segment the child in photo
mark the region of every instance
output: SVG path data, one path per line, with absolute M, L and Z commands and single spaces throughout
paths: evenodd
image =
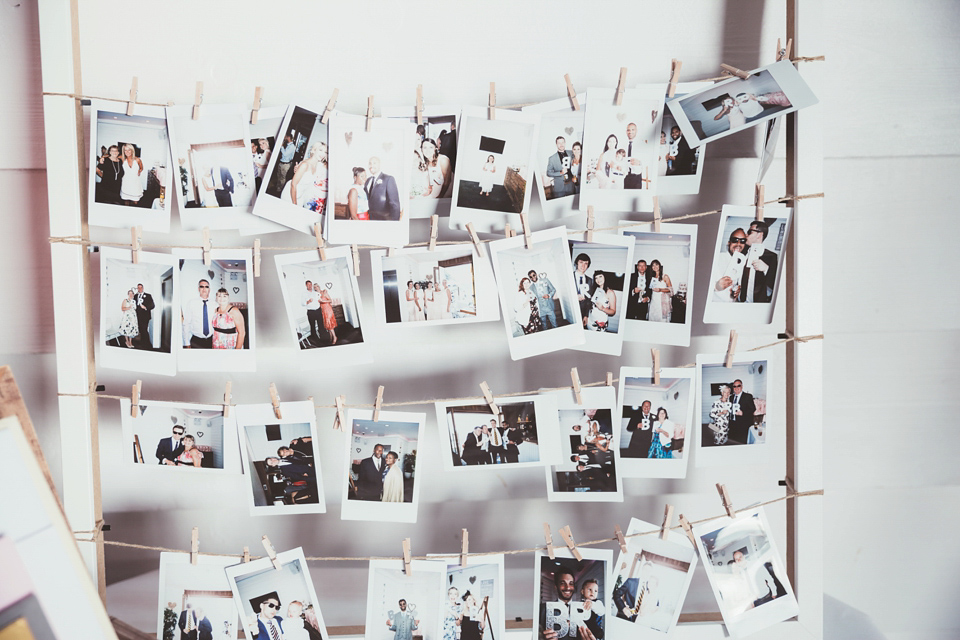
M 628 167 L 626 159 L 626 149 L 618 149 L 616 153 L 615 158 L 610 165 L 610 181 L 607 188 L 614 189 L 624 189 L 624 178 L 628 172 Z
M 604 624 L 605 608 L 602 601 L 598 599 L 599 591 L 599 585 L 596 580 L 590 579 L 583 583 L 580 590 L 580 594 L 584 612 L 585 623 L 596 638 L 604 638 Z

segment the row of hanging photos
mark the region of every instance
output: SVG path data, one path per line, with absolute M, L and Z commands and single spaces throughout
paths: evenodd
M 569 524 L 557 530 L 567 548 L 578 562 L 584 558 L 578 548 Z M 674 505 L 666 504 L 659 535 L 662 540 L 667 540 L 673 525 Z M 403 538 L 401 545 L 403 568 L 405 575 L 412 576 L 412 563 L 411 538 Z M 726 515 L 732 519 L 737 515 L 725 484 L 717 483 L 716 487 L 720 496 Z M 261 541 L 267 556 L 276 570 L 281 570 L 282 566 L 279 560 L 274 546 L 267 535 L 263 535 Z M 460 567 L 468 567 L 469 547 L 469 532 L 464 527 L 461 531 L 461 550 L 459 556 Z M 193 527 L 191 533 L 190 563 L 197 566 L 199 555 L 199 527 Z M 546 552 L 551 559 L 555 559 L 555 547 L 550 524 L 544 521 L 543 526 Z M 683 514 L 679 514 L 678 521 L 691 543 L 696 549 L 696 543 L 691 524 Z M 627 553 L 627 541 L 619 525 L 614 526 L 614 539 L 619 545 L 623 553 Z M 251 559 L 249 547 L 243 547 L 242 562 L 247 564 Z

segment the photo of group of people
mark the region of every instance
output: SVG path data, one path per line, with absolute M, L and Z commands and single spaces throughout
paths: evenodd
M 443 640 L 495 640 L 504 636 L 504 555 L 487 555 L 480 558 L 469 558 L 466 566 L 449 563 L 447 567 L 446 598 L 443 604 Z
M 437 414 L 442 433 L 449 444 L 450 455 L 448 468 L 469 467 L 483 465 L 523 465 L 541 462 L 541 441 L 538 418 L 543 415 L 535 399 L 516 398 L 511 402 L 498 403 L 500 414 L 494 417 L 488 405 L 469 405 L 450 403 L 437 403 Z
M 623 477 L 655 477 L 676 478 L 685 476 L 690 445 L 687 436 L 693 408 L 693 394 L 694 370 L 684 368 L 661 369 L 659 385 L 654 382 L 652 372 L 649 368 L 622 367 L 620 375 L 620 454 Z
M 534 620 L 538 623 L 537 639 L 542 640 L 561 640 L 565 638 L 579 638 L 583 640 L 603 640 L 606 636 L 606 620 L 609 612 L 610 594 L 607 569 L 613 553 L 607 550 L 581 549 L 583 560 L 576 560 L 565 550 L 557 550 L 553 559 L 544 554 L 537 554 Z
M 729 369 L 722 362 L 716 363 L 700 355 L 698 361 L 700 392 L 700 445 L 698 463 L 705 462 L 742 460 L 744 455 L 754 457 L 768 440 L 766 425 L 769 368 L 767 360 L 736 359 Z M 733 452 L 737 449 L 754 451 Z
M 164 640 L 235 640 L 241 627 L 230 584 L 225 573 L 225 567 L 235 563 L 234 559 L 203 555 L 197 558 L 197 564 L 191 564 L 189 553 L 162 552 L 160 558 L 159 602 L 157 616 L 157 639 Z

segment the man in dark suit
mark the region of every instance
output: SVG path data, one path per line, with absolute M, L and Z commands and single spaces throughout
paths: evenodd
M 447 156 L 450 161 L 451 171 L 455 171 L 456 167 L 457 146 L 456 125 L 455 121 L 450 123 L 450 131 L 443 130 L 438 137 L 439 150 L 440 154 Z
M 575 263 L 574 280 L 581 313 L 581 321 L 583 326 L 586 326 L 587 318 L 593 304 L 591 299 L 594 292 L 594 283 L 592 278 L 586 272 L 591 263 L 590 257 L 586 253 L 581 253 L 576 256 Z
M 380 159 L 374 156 L 370 158 L 368 165 L 370 176 L 364 184 L 364 190 L 368 196 L 369 214 L 371 220 L 388 221 L 399 221 L 402 216 L 402 210 L 397 183 L 394 177 L 380 171 Z
M 666 175 L 691 175 L 696 173 L 694 166 L 695 154 L 686 141 L 682 136 L 680 128 L 674 125 L 671 129 L 671 137 L 670 152 L 666 155 L 669 165 Z
M 138 321 L 138 341 L 143 348 L 149 348 L 151 344 L 148 328 L 152 313 L 155 306 L 151 294 L 144 292 L 144 287 L 142 283 L 137 285 L 137 292 L 135 296 L 137 323 Z
M 215 196 L 219 207 L 232 207 L 232 195 L 234 191 L 234 183 L 232 175 L 227 166 L 221 166 L 218 168 L 211 168 L 211 172 L 215 187 Z
M 384 446 L 380 444 L 375 444 L 372 456 L 361 460 L 358 481 L 358 498 L 362 500 L 379 501 L 382 494 L 384 473 L 386 466 L 383 457 Z
M 186 607 L 179 616 L 178 627 L 180 631 L 180 640 L 198 640 L 198 619 L 196 611 L 194 611 L 191 604 L 187 603 Z
M 489 453 L 483 450 L 482 445 L 484 440 L 483 431 L 481 426 L 476 426 L 471 433 L 468 434 L 463 444 L 461 458 L 466 465 L 489 464 Z
M 259 640 L 270 640 L 283 637 L 282 618 L 277 616 L 280 606 L 280 601 L 277 593 L 273 592 L 261 598 L 264 598 L 253 607 L 259 610 L 257 618 L 257 632 L 253 637 Z
M 181 439 L 185 431 L 184 425 L 177 424 L 173 426 L 172 437 L 161 439 L 158 444 L 155 455 L 159 464 L 176 465 L 175 460 L 185 449 Z
M 749 428 L 754 424 L 755 406 L 753 395 L 743 391 L 743 383 L 738 379 L 733 382 L 731 400 L 732 406 L 732 414 L 729 426 L 729 439 L 740 444 L 747 444 Z
M 642 458 L 647 458 L 652 440 L 654 417 L 651 413 L 651 402 L 646 400 L 641 403 L 641 413 L 632 417 L 627 426 L 627 431 L 633 434 L 627 447 L 621 453 L 621 457 Z
M 626 132 L 626 140 L 623 148 L 625 149 L 629 172 L 623 179 L 623 189 L 642 189 L 644 185 L 642 172 L 643 168 L 640 162 L 639 157 L 641 153 L 640 141 L 635 139 L 637 134 L 637 128 L 636 124 L 631 122 L 627 125 Z
M 776 279 L 778 260 L 777 254 L 762 247 L 770 228 L 765 221 L 756 220 L 751 222 L 747 234 L 747 257 L 742 274 L 738 298 L 739 302 L 771 302 Z
M 557 153 L 551 154 L 548 160 L 546 173 L 548 177 L 552 178 L 553 184 L 552 197 L 556 198 L 574 194 L 575 191 L 570 170 L 571 164 L 571 153 L 565 150 L 565 138 L 562 136 L 557 136 L 556 141 Z
M 627 318 L 635 320 L 646 320 L 648 315 L 649 303 L 652 294 L 650 284 L 652 276 L 652 272 L 647 272 L 647 264 L 645 260 L 639 260 L 636 265 L 636 270 L 631 276 L 628 294 Z

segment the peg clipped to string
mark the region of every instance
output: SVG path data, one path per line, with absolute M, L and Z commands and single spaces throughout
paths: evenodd
M 263 88 L 260 86 L 255 87 L 255 93 L 253 101 L 250 123 L 252 125 L 257 124 L 259 111 L 261 107 L 262 101 Z
M 460 566 L 463 567 L 468 567 L 469 540 L 468 529 L 464 528 L 461 531 L 461 543 Z
M 423 104 L 423 95 L 422 84 L 418 84 L 416 91 L 416 121 L 418 125 L 423 125 L 423 113 L 424 109 Z
M 661 372 L 660 361 L 660 352 L 658 348 L 652 348 L 651 350 L 652 362 L 653 384 L 659 386 L 661 378 L 660 377 Z
M 192 120 L 198 120 L 200 116 L 200 109 L 203 99 L 203 81 L 197 81 L 195 89 L 195 98 L 192 111 Z
M 282 565 L 277 556 L 276 550 L 267 535 L 262 535 L 262 544 L 271 562 L 276 570 L 282 570 Z
M 439 216 L 435 214 L 431 216 L 430 229 L 430 238 L 428 246 L 428 251 L 433 251 L 436 249 L 436 245 L 438 236 Z
M 131 237 L 132 253 L 131 258 L 133 264 L 139 264 L 141 255 L 142 241 L 142 226 L 135 226 L 131 228 Z
M 720 66 L 723 71 L 730 75 L 735 76 L 743 80 L 749 79 L 750 75 L 748 72 L 733 66 L 721 62 Z
M 333 91 L 331 96 L 326 105 L 323 113 L 321 117 L 321 124 L 327 124 L 329 117 L 336 105 L 339 93 L 339 89 L 335 88 Z
M 365 128 L 366 132 L 370 132 L 372 127 L 372 121 L 374 117 L 374 110 L 373 106 L 374 102 L 374 95 L 369 95 L 367 101 L 366 121 Z
M 199 548 L 199 534 L 198 527 L 192 527 L 191 540 L 190 563 L 195 566 L 198 564 Z
M 225 389 L 223 399 L 223 417 L 229 417 L 231 408 L 232 398 L 232 381 L 227 380 L 225 384 Z
M 736 513 L 733 507 L 733 505 L 725 485 L 721 483 L 717 483 L 716 486 L 726 513 L 729 518 L 736 518 Z
M 528 249 L 532 249 L 533 245 L 529 223 L 528 214 L 524 213 L 520 214 L 522 228 L 524 239 L 525 247 Z
M 659 201 L 659 196 L 653 196 L 653 231 L 657 233 L 661 232 L 662 215 L 660 206 Z
M 669 532 L 672 526 L 674 507 L 668 503 L 665 507 L 664 518 L 661 526 L 660 537 L 663 540 L 667 540 L 669 536 Z
M 731 330 L 724 362 L 724 368 L 732 368 L 735 355 L 738 338 L 737 330 Z
M 378 422 L 379 420 L 383 397 L 384 389 L 384 385 L 379 385 L 373 411 L 373 415 L 372 418 L 373 422 Z
M 133 116 L 136 102 L 138 95 L 138 76 L 133 76 L 129 97 L 129 101 L 127 102 L 126 115 L 129 116 Z
M 339 395 L 335 397 L 336 415 L 333 428 L 344 432 L 346 423 L 345 412 L 345 395 Z
M 788 58 L 789 61 L 792 45 L 792 39 L 788 39 L 785 47 L 781 47 L 781 39 L 778 37 L 777 44 L 776 61 L 778 62 Z
M 547 552 L 550 559 L 555 559 L 555 547 L 554 547 L 551 529 L 549 523 L 545 522 L 544 521 L 543 525 L 545 541 L 545 548 Z
M 280 400 L 277 389 L 276 384 L 271 382 L 269 386 L 269 391 L 271 399 L 271 402 L 276 419 L 281 420 L 283 419 L 280 405 Z
M 210 232 L 208 227 L 204 227 L 202 231 L 202 253 L 204 266 L 210 266 L 211 262 L 211 254 L 212 246 L 210 236 Z
M 142 386 L 142 380 L 138 380 L 132 385 L 131 404 L 131 417 L 136 418 L 139 416 L 139 405 Z
M 485 257 L 485 251 L 481 242 L 477 234 L 474 226 L 472 222 L 466 223 L 466 228 L 476 249 L 477 253 L 479 257 Z
M 583 404 L 581 383 L 577 368 L 573 367 L 571 370 L 572 387 L 578 406 Z
M 697 547 L 696 543 L 696 539 L 692 530 L 692 526 L 683 514 L 679 514 L 678 520 L 685 533 L 695 549 Z
M 486 381 L 482 381 L 479 385 L 481 389 L 484 399 L 490 408 L 494 416 L 500 415 L 500 410 L 492 394 L 489 386 Z
M 261 257 L 261 242 L 259 238 L 254 240 L 253 251 L 253 273 L 254 277 L 260 277 Z
M 249 563 L 251 559 L 249 549 L 249 547 L 245 546 L 243 547 L 242 562 L 245 563 Z
M 357 244 L 351 244 L 351 251 L 353 262 L 353 269 L 355 277 L 359 277 L 360 267 L 360 261 L 359 248 Z
M 505 223 L 504 234 L 505 238 L 508 239 L 515 236 L 515 232 L 514 231 L 509 223 Z
M 587 209 L 586 220 L 586 234 L 585 239 L 587 243 L 593 242 L 593 235 L 595 227 L 595 211 L 593 206 L 589 205 Z
M 613 387 L 613 372 L 607 372 L 606 375 L 605 385 L 609 387 Z
M 581 553 L 577 547 L 570 528 L 568 525 L 558 530 L 571 553 L 577 561 L 581 561 L 583 557 Z
M 682 61 L 675 58 L 671 60 L 671 72 L 668 86 L 667 95 L 668 98 L 673 98 L 675 95 L 678 83 L 679 76 L 682 65 Z
M 496 101 L 495 82 L 490 82 L 489 88 L 488 105 L 488 120 L 495 120 Z
M 319 222 L 314 224 L 314 233 L 317 245 L 319 256 L 321 261 L 326 261 L 326 251 L 325 242 L 322 236 L 321 222 L 320 224 Z
M 617 106 L 621 106 L 624 93 L 627 73 L 627 67 L 621 67 L 620 70 L 616 93 L 615 103 Z
M 567 90 L 568 96 L 571 101 L 571 105 L 573 110 L 578 111 L 581 109 L 577 96 L 576 92 L 572 84 L 569 74 L 564 74 L 564 78 Z
M 765 190 L 764 185 L 757 183 L 755 186 L 755 219 L 758 221 L 763 221 L 764 217 L 764 206 Z
M 404 574 L 407 576 L 412 576 L 412 570 L 411 547 L 411 542 L 410 538 L 405 538 L 402 542 L 402 557 L 404 568 Z
M 618 523 L 615 527 L 615 538 L 620 547 L 621 551 L 626 554 L 628 550 L 627 549 L 627 542 Z

